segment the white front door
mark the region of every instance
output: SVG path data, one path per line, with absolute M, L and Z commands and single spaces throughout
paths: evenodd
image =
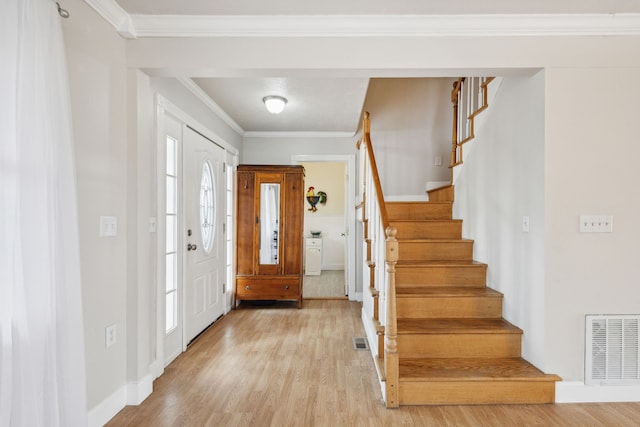
M 224 313 L 223 287 L 226 262 L 223 251 L 224 239 L 223 222 L 226 212 L 224 204 L 226 189 L 223 170 L 225 153 L 223 149 L 184 125 L 183 139 L 184 213 L 184 251 L 184 342 L 188 343 Z

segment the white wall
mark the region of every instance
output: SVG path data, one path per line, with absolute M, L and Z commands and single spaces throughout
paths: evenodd
M 548 370 L 557 372 L 567 380 L 583 380 L 584 326 L 585 314 L 640 314 L 640 276 L 637 243 L 640 236 L 640 194 L 638 190 L 640 149 L 638 142 L 638 100 L 640 96 L 640 67 L 618 67 L 602 65 L 583 69 L 551 68 L 546 71 L 545 198 L 545 345 Z M 613 234 L 579 234 L 579 214 L 613 214 Z
M 463 237 L 474 239 L 474 259 L 488 264 L 487 285 L 504 293 L 503 316 L 524 330 L 522 351 L 525 358 L 543 369 L 545 364 L 544 255 L 544 71 L 532 77 L 514 77 L 504 78 L 495 98 L 489 100 L 490 108 L 482 113 L 485 126 L 476 133 L 473 150 L 468 151 L 455 186 L 454 217 L 463 219 Z M 522 233 L 522 216 L 529 216 L 530 233 Z
M 125 42 L 96 13 L 81 0 L 70 0 L 63 5 L 72 12 L 72 19 L 62 20 L 69 70 L 78 190 L 82 286 L 86 353 L 88 406 L 93 409 L 126 383 L 127 265 L 127 236 L 129 225 L 127 213 L 127 125 Z M 99 238 L 99 219 L 101 215 L 116 216 L 118 236 L 105 238 Z M 111 348 L 105 348 L 105 327 L 115 323 L 117 330 L 117 341 Z
M 151 369 L 156 353 L 156 234 L 149 231 L 149 219 L 157 214 L 156 191 L 155 113 L 154 94 L 160 93 L 185 112 L 236 148 L 241 148 L 241 137 L 208 110 L 205 105 L 174 79 L 151 78 L 141 71 L 126 67 L 126 42 L 82 0 L 70 0 L 64 5 L 71 13 L 71 18 L 63 22 L 70 82 L 78 189 L 83 303 L 85 332 L 89 421 L 91 425 L 101 425 L 125 405 L 140 403 L 151 391 L 153 379 Z M 102 238 L 97 234 L 100 215 L 116 216 L 118 224 L 118 237 Z M 105 348 L 105 327 L 113 324 L 117 327 L 117 343 L 109 348 Z
M 259 137 L 245 137 L 243 140 L 243 150 L 240 159 L 240 163 L 247 164 L 291 164 L 291 158 L 295 155 L 324 154 L 350 154 L 355 155 L 356 151 L 356 142 L 355 137 Z
M 454 78 L 440 78 L 416 79 L 412 78 L 396 79 L 371 79 L 363 110 L 370 112 L 371 124 L 371 139 L 385 199 L 401 196 L 419 200 L 426 200 L 425 184 L 430 181 L 449 181 L 449 155 L 451 148 L 451 135 L 452 109 L 449 100 Z M 441 166 L 435 166 L 435 156 L 441 157 Z

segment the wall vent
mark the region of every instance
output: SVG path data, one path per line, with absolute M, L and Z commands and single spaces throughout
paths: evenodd
M 640 335 L 640 315 L 586 315 L 585 383 L 594 385 L 605 384 L 640 384 L 640 351 L 639 347 Z

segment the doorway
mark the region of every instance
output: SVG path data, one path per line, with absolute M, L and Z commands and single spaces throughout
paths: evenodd
M 320 269 L 309 274 L 306 270 L 303 279 L 303 298 L 346 298 L 357 301 L 359 295 L 356 290 L 355 269 L 355 209 L 349 209 L 355 204 L 355 157 L 351 155 L 292 155 L 292 163 L 305 166 L 305 190 L 316 195 L 323 193 L 313 208 L 309 202 L 305 200 L 305 261 L 316 256 L 318 246 L 320 246 Z M 312 232 L 320 232 L 320 236 L 312 236 Z

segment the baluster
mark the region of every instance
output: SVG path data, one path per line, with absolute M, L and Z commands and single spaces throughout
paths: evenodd
M 396 238 L 397 230 L 394 226 L 386 228 L 386 264 L 387 276 L 386 309 L 385 344 L 386 400 L 387 408 L 397 408 L 399 404 L 399 358 L 397 346 L 397 322 L 396 301 L 395 278 L 396 266 L 398 258 L 398 243 Z

